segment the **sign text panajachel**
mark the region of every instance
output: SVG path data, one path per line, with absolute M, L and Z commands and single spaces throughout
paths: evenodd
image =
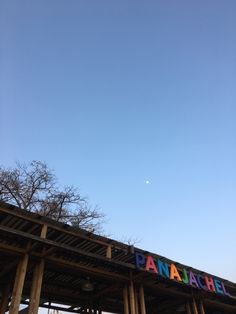
M 181 269 L 176 267 L 175 263 L 170 263 L 164 262 L 157 258 L 155 258 L 151 255 L 145 255 L 140 252 L 135 252 L 135 259 L 136 267 L 139 269 L 156 274 L 168 279 L 177 281 L 187 285 L 193 286 L 193 287 L 216 293 L 230 297 L 231 295 L 227 292 L 223 282 L 218 278 L 207 275 L 203 275 L 197 274 L 191 271 L 184 268 Z

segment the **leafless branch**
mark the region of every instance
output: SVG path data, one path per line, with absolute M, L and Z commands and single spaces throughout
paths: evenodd
M 23 209 L 33 212 L 35 212 L 62 222 L 70 224 L 75 227 L 82 228 L 94 232 L 100 233 L 102 229 L 102 224 L 104 216 L 97 207 L 93 208 L 89 205 L 86 199 L 81 196 L 77 188 L 73 186 L 67 186 L 60 190 L 57 185 L 57 179 L 55 175 L 48 167 L 45 163 L 38 161 L 33 161 L 29 164 L 23 164 L 17 163 L 14 169 L 0 167 L 0 200 L 11 203 Z

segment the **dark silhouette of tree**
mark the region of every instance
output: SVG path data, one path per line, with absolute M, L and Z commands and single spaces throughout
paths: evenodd
M 77 188 L 73 186 L 67 186 L 62 189 L 58 188 L 58 181 L 53 171 L 49 169 L 47 165 L 40 161 L 33 161 L 28 164 L 17 163 L 15 168 L 7 168 L 0 167 L 0 200 L 10 203 L 28 211 L 37 213 L 51 218 L 57 221 L 67 223 L 75 227 L 82 228 L 95 233 L 101 233 L 103 220 L 104 216 L 97 207 L 94 208 L 89 205 L 86 199 L 81 196 Z

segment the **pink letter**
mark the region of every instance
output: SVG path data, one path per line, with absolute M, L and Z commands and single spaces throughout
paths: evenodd
M 147 258 L 145 270 L 151 272 L 157 273 L 157 268 L 152 257 L 153 256 L 148 256 Z

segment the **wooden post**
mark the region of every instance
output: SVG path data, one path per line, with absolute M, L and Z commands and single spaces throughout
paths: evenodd
M 9 311 L 9 314 L 16 314 L 18 313 L 21 300 L 23 287 L 25 279 L 26 272 L 29 258 L 28 254 L 25 254 L 22 258 L 18 264 L 16 273 L 14 286 L 13 290 L 11 303 Z
M 139 314 L 139 307 L 138 296 L 136 287 L 134 287 L 134 291 L 135 301 L 135 313 L 138 314 Z
M 40 237 L 44 239 L 46 238 L 47 230 L 47 226 L 45 223 L 42 227 L 41 233 Z
M 201 299 L 199 303 L 200 307 L 200 314 L 205 314 L 204 306 L 202 301 Z
M 40 301 L 40 297 L 41 293 L 42 282 L 44 270 L 44 263 L 45 263 L 43 259 L 42 258 L 38 264 L 36 264 L 33 276 L 32 289 L 31 287 L 30 301 L 29 305 L 28 314 L 37 314 L 38 312 L 39 305 Z
M 37 314 L 38 312 L 39 305 L 40 301 L 40 297 L 41 293 L 42 282 L 44 270 L 44 263 L 45 265 L 44 259 L 41 259 L 36 265 L 34 271 L 32 284 L 30 296 L 30 301 L 28 310 L 28 314 Z M 47 226 L 48 225 L 44 224 L 41 231 L 40 237 L 45 239 L 46 238 L 47 230 Z
M 187 302 L 186 305 L 186 310 L 187 314 L 191 314 L 191 308 L 189 302 Z
M 11 284 L 8 284 L 3 291 L 2 296 L 2 297 L 0 305 L 0 314 L 4 314 L 7 310 L 8 305 L 9 301 L 10 285 Z
M 136 314 L 135 309 L 135 301 L 134 288 L 132 280 L 130 283 L 129 289 L 130 305 L 130 314 Z
M 107 248 L 106 253 L 106 257 L 110 259 L 111 259 L 112 255 L 112 249 L 111 245 L 108 245 Z
M 145 298 L 143 285 L 142 284 L 140 285 L 139 294 L 140 302 L 141 314 L 146 314 Z
M 195 299 L 193 297 L 192 301 L 193 313 L 194 314 L 198 314 L 198 311 Z
M 129 314 L 129 309 L 128 294 L 128 290 L 126 285 L 123 289 L 123 294 L 124 310 L 124 314 Z

